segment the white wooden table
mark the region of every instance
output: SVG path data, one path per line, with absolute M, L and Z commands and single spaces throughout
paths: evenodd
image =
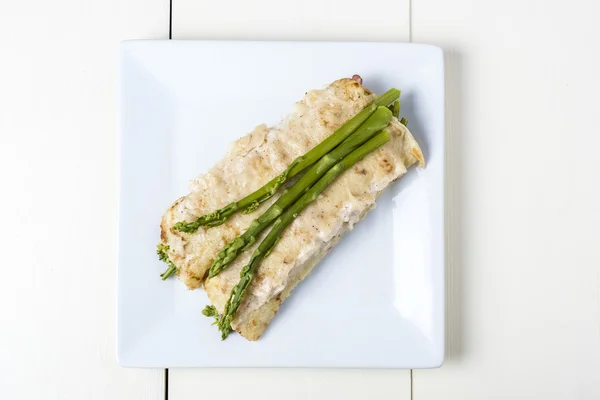
M 600 3 L 594 0 L 494 0 L 381 0 L 372 2 L 323 0 L 286 1 L 266 0 L 103 0 L 25 0 L 0 3 L 0 166 L 3 253 L 0 286 L 0 399 L 238 399 L 315 399 L 600 399 L 600 132 L 597 121 L 600 87 L 600 36 Z M 442 369 L 421 371 L 319 370 L 141 370 L 119 368 L 115 358 L 117 154 L 117 44 L 123 39 L 168 37 L 175 39 L 260 39 L 413 41 L 443 46 L 446 55 L 448 172 L 447 177 L 447 359 Z

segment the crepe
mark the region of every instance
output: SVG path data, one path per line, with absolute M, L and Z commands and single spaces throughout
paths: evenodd
M 257 340 L 263 333 L 283 302 L 299 282 L 307 276 L 318 263 L 347 232 L 375 206 L 375 201 L 382 191 L 406 172 L 408 167 L 416 163 L 423 165 L 424 161 L 420 148 L 406 127 L 393 118 L 389 125 L 390 141 L 345 172 L 324 191 L 321 196 L 304 210 L 285 231 L 275 247 L 261 263 L 256 276 L 248 290 L 232 322 L 232 328 L 249 340 Z M 222 313 L 230 292 L 239 280 L 240 271 L 248 261 L 252 252 L 257 244 L 243 253 L 225 270 L 215 277 L 206 281 L 204 287 L 212 304 Z
M 178 276 L 191 290 L 199 287 L 218 252 L 232 239 L 245 231 L 252 221 L 274 202 L 275 198 L 266 201 L 253 214 L 236 213 L 222 225 L 188 234 L 173 230 L 173 225 L 180 221 L 194 221 L 197 217 L 220 208 L 256 190 L 282 172 L 294 159 L 310 150 L 374 100 L 375 96 L 354 79 L 342 79 L 334 82 L 325 89 L 308 92 L 303 99 L 295 105 L 294 111 L 273 128 L 261 125 L 234 143 L 226 154 L 211 170 L 191 182 L 191 193 L 177 200 L 165 214 L 161 223 L 161 243 L 169 246 L 168 257 L 178 268 Z M 335 244 L 347 232 L 375 206 L 375 200 L 383 190 L 406 172 L 409 166 L 417 163 L 423 166 L 424 160 L 419 146 L 407 128 L 393 117 L 388 126 L 390 141 L 345 172 L 324 191 L 321 196 L 305 209 L 284 232 L 277 244 L 262 262 L 232 322 L 232 327 L 248 340 L 257 340 L 263 333 L 283 302 L 299 282 L 304 279 Z M 221 314 L 232 289 L 238 282 L 240 271 L 247 263 L 254 249 L 260 242 L 260 238 L 217 276 L 203 283 L 211 302 Z
M 374 100 L 376 96 L 351 79 L 339 79 L 324 89 L 306 92 L 303 100 L 295 104 L 293 111 L 275 126 L 260 125 L 247 135 L 234 142 L 222 159 L 206 173 L 191 181 L 189 194 L 177 200 L 165 213 L 161 222 L 161 243 L 168 246 L 167 256 L 177 266 L 179 279 L 190 289 L 198 288 L 217 254 L 225 244 L 245 230 L 253 219 L 262 213 L 276 198 L 271 199 L 260 206 L 257 211 L 249 215 L 237 213 L 220 226 L 207 229 L 202 226 L 196 233 L 188 234 L 171 229 L 175 223 L 181 221 L 192 221 L 204 214 L 211 212 L 240 199 L 259 188 L 283 171 L 297 157 L 309 151 Z

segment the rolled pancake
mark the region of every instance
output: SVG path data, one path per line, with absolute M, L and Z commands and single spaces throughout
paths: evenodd
M 191 182 L 189 194 L 177 200 L 165 213 L 161 222 L 161 243 L 168 246 L 167 256 L 178 267 L 178 277 L 192 290 L 200 286 L 217 253 L 232 239 L 245 231 L 253 219 L 260 215 L 276 198 L 266 201 L 253 213 L 249 215 L 238 212 L 220 226 L 207 229 L 201 227 L 196 233 L 188 234 L 173 230 L 173 225 L 180 221 L 190 221 L 240 199 L 259 188 L 283 171 L 297 157 L 303 155 L 322 141 L 374 100 L 376 96 L 351 79 L 339 79 L 324 89 L 307 92 L 303 99 L 295 105 L 294 110 L 278 124 L 272 127 L 260 125 L 247 135 L 237 140 L 218 163 L 207 172 Z
M 324 191 L 321 196 L 304 210 L 283 233 L 278 243 L 260 265 L 254 280 L 248 289 L 232 323 L 233 328 L 248 340 L 257 340 L 263 333 L 283 302 L 299 282 L 307 276 L 318 263 L 339 240 L 347 232 L 375 206 L 375 201 L 385 188 L 407 172 L 408 167 L 416 163 L 423 166 L 424 160 L 419 146 L 406 127 L 394 117 L 388 126 L 390 141 L 345 172 Z M 240 255 L 229 267 L 214 278 L 205 281 L 204 287 L 212 303 L 221 314 L 232 289 L 238 282 L 240 271 L 247 263 L 253 251 L 261 240 L 257 240 L 253 247 Z

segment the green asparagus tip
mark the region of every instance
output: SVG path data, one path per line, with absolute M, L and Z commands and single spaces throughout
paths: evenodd
M 218 325 L 220 330 L 222 334 L 221 337 L 224 341 L 227 337 L 233 330 L 230 325 L 230 320 L 225 324 L 224 318 L 218 312 L 215 306 L 211 305 L 207 305 L 202 311 L 202 314 L 207 317 L 211 317 L 216 318 L 212 325 Z
M 219 329 L 221 332 L 221 339 L 224 340 L 228 337 L 229 334 L 233 332 L 233 330 L 231 327 L 230 322 L 227 322 L 225 325 L 222 321 L 220 324 L 219 322 Z
M 166 280 L 168 278 L 172 275 L 177 273 L 178 270 L 174 263 L 169 260 L 167 253 L 170 247 L 161 243 L 157 244 L 157 255 L 159 256 L 159 260 L 165 262 L 168 266 L 167 270 L 161 275 L 162 280 Z
M 168 258 L 167 251 L 171 248 L 167 245 L 165 245 L 161 243 L 160 242 L 157 246 L 157 250 L 156 252 L 159 257 L 159 260 L 162 261 L 167 262 L 168 260 Z
M 408 120 L 407 119 L 403 117 L 402 119 L 401 117 L 400 123 L 401 123 L 405 126 L 407 126 L 408 122 Z
M 216 318 L 212 325 L 216 325 L 218 324 L 220 320 L 220 316 L 215 306 L 211 305 L 207 305 L 202 311 L 202 314 L 207 317 L 212 317 Z
M 189 222 L 181 221 L 176 223 L 173 227 L 174 230 L 179 231 L 186 233 L 192 233 L 196 231 L 199 227 L 200 225 L 199 220 L 193 222 Z
M 211 305 L 207 305 L 202 311 L 202 314 L 207 317 L 218 317 L 218 313 L 215 306 Z

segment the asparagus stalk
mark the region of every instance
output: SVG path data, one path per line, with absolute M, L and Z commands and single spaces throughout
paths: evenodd
M 386 106 L 391 103 L 393 102 L 400 97 L 401 91 L 395 88 L 392 88 L 379 97 L 373 102 L 377 106 Z
M 400 100 L 395 100 L 394 103 L 388 106 L 388 110 L 389 108 L 391 112 L 392 111 L 394 117 L 398 118 L 400 113 Z
M 336 148 L 324 156 L 307 171 L 294 185 L 284 191 L 278 200 L 265 212 L 258 218 L 253 221 L 245 232 L 228 243 L 218 254 L 209 271 L 209 278 L 216 276 L 232 262 L 241 252 L 254 243 L 259 234 L 287 209 L 333 166 L 372 137 L 382 129 L 386 127 L 392 117 L 392 113 L 388 108 L 380 106 L 357 130 Z
M 217 320 L 219 329 L 224 340 L 232 332 L 231 323 L 242 301 L 246 291 L 253 279 L 260 262 L 266 257 L 276 244 L 279 238 L 288 225 L 313 201 L 342 173 L 370 153 L 389 141 L 389 133 L 384 130 L 348 155 L 335 165 L 283 214 L 274 222 L 273 227 L 254 252 L 249 262 L 240 272 L 240 281 L 233 289 L 227 302 L 222 316 L 214 315 L 216 313 L 207 311 L 206 315 L 214 316 Z
M 378 106 L 385 106 L 400 97 L 400 90 L 393 88 L 385 93 L 347 122 L 326 139 L 304 155 L 296 158 L 286 170 L 259 189 L 240 200 L 229 204 L 222 208 L 211 213 L 202 216 L 192 222 L 181 221 L 174 225 L 174 229 L 182 232 L 193 233 L 201 226 L 215 227 L 222 224 L 233 214 L 238 211 L 252 212 L 263 202 L 272 197 L 283 184 L 293 177 L 313 164 L 337 146 L 355 131 L 369 117 L 375 112 Z

